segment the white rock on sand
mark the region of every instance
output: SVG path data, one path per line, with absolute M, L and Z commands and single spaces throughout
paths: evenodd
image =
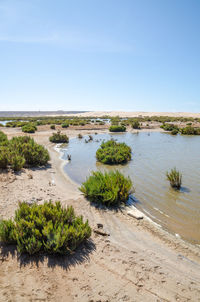
M 143 213 L 134 207 L 132 205 L 131 210 L 130 210 L 126 213 L 130 216 L 139 220 L 139 219 L 143 219 L 144 216 Z

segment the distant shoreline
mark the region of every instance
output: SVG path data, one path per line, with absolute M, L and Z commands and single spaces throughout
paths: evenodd
M 0 111 L 0 117 L 31 117 L 48 116 L 54 116 L 71 115 L 85 113 L 88 111 L 65 111 L 59 110 L 57 111 Z
M 107 116 L 111 117 L 115 116 L 124 117 L 144 117 L 148 116 L 150 117 L 155 116 L 159 116 L 180 117 L 187 117 L 200 118 L 200 113 L 184 112 L 153 112 L 135 111 L 131 112 L 121 111 L 0 111 L 0 117 L 30 117 L 51 116 L 67 116 L 88 117 L 100 117 Z
M 91 116 L 99 117 L 108 116 L 110 117 L 117 116 L 125 118 L 126 116 L 127 118 L 134 117 L 145 117 L 150 116 L 148 117 L 156 116 L 160 116 L 179 117 L 187 117 L 200 118 L 200 113 L 181 112 L 151 112 L 135 111 L 131 112 L 119 111 L 95 111 L 91 112 L 87 111 L 89 112 L 75 114 L 78 116 L 85 117 L 93 117 Z

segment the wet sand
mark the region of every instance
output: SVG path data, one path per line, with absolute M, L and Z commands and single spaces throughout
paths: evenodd
M 0 295 L 0 301 L 79 301 L 83 302 L 134 301 L 200 301 L 200 249 L 184 242 L 163 231 L 155 226 L 147 219 L 137 220 L 127 215 L 126 208 L 119 211 L 100 210 L 93 207 L 85 200 L 79 191 L 77 185 L 70 180 L 63 171 L 63 163 L 53 145 L 49 143 L 48 138 L 52 132 L 48 127 L 39 127 L 39 131 L 32 135 L 36 141 L 46 146 L 50 153 L 51 158 L 50 165 L 44 169 L 25 169 L 17 175 L 0 173 L 0 204 L 1 216 L 5 218 L 13 216 L 19 200 L 31 201 L 34 197 L 40 204 L 43 200 L 61 200 L 63 206 L 73 205 L 77 214 L 83 215 L 84 219 L 88 219 L 92 228 L 96 228 L 96 223 L 102 223 L 105 231 L 111 235 L 103 237 L 93 232 L 91 240 L 86 246 L 82 247 L 73 255 L 69 257 L 38 256 L 32 257 L 25 255 L 18 257 L 14 248 L 1 246 Z M 21 134 L 21 130 L 16 128 L 8 129 L 4 128 L 4 132 L 10 137 Z M 74 127 L 63 130 L 69 137 L 77 136 L 80 131 Z M 103 127 L 98 130 L 81 130 L 81 134 L 91 134 L 95 132 L 107 132 L 107 128 Z

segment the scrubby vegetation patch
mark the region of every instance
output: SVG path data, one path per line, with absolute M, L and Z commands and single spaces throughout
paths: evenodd
M 22 131 L 26 133 L 36 133 L 34 132 L 38 129 L 37 128 L 34 124 L 27 124 L 23 126 L 22 127 Z
M 135 129 L 140 129 L 140 124 L 138 120 L 134 120 L 132 124 L 132 128 Z
M 93 174 L 87 178 L 80 188 L 80 190 L 89 201 L 108 206 L 118 206 L 123 203 L 124 203 L 128 200 L 129 196 L 133 191 L 132 182 L 130 178 L 125 176 L 118 171 L 112 171 L 103 173 L 99 171 L 91 173 Z
M 103 142 L 98 150 L 97 149 L 96 156 L 97 160 L 105 164 L 111 164 L 109 165 L 116 164 L 121 164 L 126 163 L 126 162 L 131 160 L 131 148 L 124 143 L 120 143 L 113 140 L 110 140 L 106 142 Z
M 181 134 L 186 135 L 200 135 L 200 128 L 195 128 L 191 126 L 186 126 L 185 128 L 181 128 L 180 130 Z
M 109 129 L 110 132 L 125 132 L 126 131 L 126 127 L 122 125 L 111 125 Z
M 8 140 L 6 135 L 0 131 L 0 168 L 4 169 L 9 168 L 13 169 L 14 171 L 18 171 L 25 167 L 34 167 L 43 166 L 47 164 L 50 158 L 47 150 L 43 146 L 38 144 L 31 138 L 27 136 L 15 137 L 10 140 Z
M 0 223 L 0 240 L 8 244 L 16 244 L 17 248 L 20 253 L 27 253 L 31 255 L 40 252 L 45 252 L 51 254 L 65 254 L 73 252 L 83 241 L 90 237 L 91 233 L 91 229 L 87 220 L 84 224 L 82 216 L 78 217 L 75 215 L 73 207 L 63 208 L 60 202 L 53 203 L 51 202 L 46 202 L 42 205 L 33 204 L 32 206 L 24 202 L 19 204 L 19 207 L 15 214 L 14 220 L 2 220 Z
M 173 131 L 175 129 L 179 131 L 179 130 L 178 126 L 177 126 L 173 124 L 164 123 L 164 124 L 159 127 L 163 129 L 166 131 Z
M 69 141 L 69 139 L 67 135 L 63 134 L 59 131 L 56 132 L 58 133 L 53 133 L 51 137 L 49 137 L 50 142 L 55 143 L 68 143 Z
M 69 127 L 69 123 L 66 122 L 62 124 L 62 128 L 68 128 Z

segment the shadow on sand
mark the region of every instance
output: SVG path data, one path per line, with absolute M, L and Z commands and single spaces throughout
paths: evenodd
M 35 265 L 38 267 L 42 264 L 47 261 L 47 266 L 53 269 L 57 267 L 61 267 L 64 270 L 69 270 L 71 266 L 75 266 L 90 260 L 90 253 L 91 253 L 96 250 L 96 249 L 95 245 L 91 239 L 90 239 L 80 245 L 73 254 L 63 255 L 58 255 L 60 254 L 55 255 L 41 254 L 33 255 L 31 256 L 25 253 L 21 254 L 18 253 L 17 250 L 16 246 L 12 245 L 6 245 L 2 243 L 0 243 L 0 253 L 1 261 L 6 261 L 8 257 L 12 257 L 13 258 L 17 257 L 18 262 L 19 260 L 20 267 L 24 267 L 28 265 Z
M 49 162 L 47 165 L 39 167 L 29 167 L 28 169 L 32 171 L 40 171 L 47 170 L 52 168 L 52 166 Z
M 119 212 L 123 212 L 124 209 L 128 207 L 130 207 L 136 204 L 141 203 L 136 197 L 131 194 L 129 195 L 129 199 L 124 203 L 112 206 L 107 206 L 102 204 L 96 203 L 93 202 L 88 199 L 85 199 L 91 204 L 89 205 L 93 207 L 97 210 L 102 211 L 100 212 L 105 212 L 109 211 L 115 213 Z

